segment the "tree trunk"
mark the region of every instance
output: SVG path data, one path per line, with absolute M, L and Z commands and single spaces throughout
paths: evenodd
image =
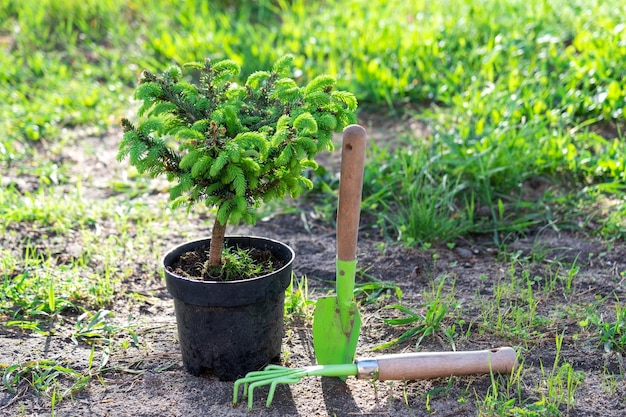
M 224 244 L 224 240 L 226 228 L 226 225 L 223 225 L 216 219 L 213 226 L 211 239 L 210 243 L 209 258 L 209 265 L 212 267 L 217 267 L 221 266 L 222 260 L 222 253 Z

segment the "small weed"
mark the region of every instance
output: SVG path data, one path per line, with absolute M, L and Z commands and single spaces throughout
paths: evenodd
M 449 300 L 445 300 L 442 296 L 442 290 L 446 279 L 444 276 L 440 281 L 433 295 L 431 300 L 426 303 L 424 316 L 421 314 L 405 306 L 398 304 L 386 306 L 387 309 L 393 309 L 405 315 L 405 317 L 397 318 L 383 319 L 384 322 L 392 326 L 398 326 L 415 325 L 399 336 L 383 344 L 377 346 L 372 350 L 382 350 L 396 345 L 417 337 L 415 348 L 417 350 L 423 339 L 437 331 L 442 331 L 448 338 L 453 348 L 455 344 L 451 336 L 455 334 L 454 331 L 443 331 L 442 322 L 449 310 L 456 307 L 456 303 Z
M 517 408 L 519 410 L 515 405 L 516 400 L 510 396 L 507 392 L 510 388 L 508 381 L 506 381 L 501 378 L 491 374 L 491 385 L 484 398 L 477 401 L 478 415 L 482 417 L 493 416 L 503 416 L 518 415 L 513 413 L 513 410 Z
M 311 323 L 313 319 L 313 311 L 314 301 L 310 299 L 308 288 L 308 280 L 307 276 L 303 276 L 299 279 L 295 278 L 295 274 L 292 274 L 290 283 L 286 290 L 285 297 L 284 314 L 286 319 L 292 321 L 295 319 L 299 319 L 303 320 L 307 323 Z
M 564 285 L 564 292 L 566 296 L 571 294 L 573 289 L 574 278 L 577 277 L 581 267 L 577 263 L 577 259 L 573 262 L 572 262 L 569 268 L 567 269 L 566 274 L 563 275 L 561 279 Z
M 19 386 L 26 384 L 33 388 L 37 392 L 55 397 L 57 401 L 66 394 L 70 393 L 76 388 L 85 384 L 85 380 L 87 376 L 75 370 L 65 366 L 53 360 L 42 360 L 28 361 L 22 364 L 17 364 L 6 366 L 3 373 L 2 380 L 4 387 L 11 393 L 15 394 Z M 64 386 L 63 393 L 58 395 L 57 390 L 59 386 Z
M 127 331 L 130 335 L 135 346 L 139 346 L 137 335 L 129 326 L 118 326 L 110 323 L 110 319 L 114 317 L 113 311 L 102 309 L 94 313 L 86 312 L 79 316 L 76 321 L 75 330 L 71 336 L 71 340 L 77 344 L 81 341 L 87 344 L 101 344 L 110 345 L 113 341 L 112 336 L 122 331 Z
M 519 364 L 514 371 L 508 377 L 501 375 L 491 375 L 491 386 L 485 397 L 477 401 L 478 415 L 482 416 L 523 417 L 538 417 L 551 416 L 556 417 L 561 415 L 561 404 L 569 405 L 573 400 L 576 387 L 582 380 L 582 374 L 574 372 L 569 364 L 559 364 L 560 360 L 558 352 L 552 371 L 547 373 L 542 367 L 543 384 L 538 388 L 541 398 L 533 402 L 531 398 L 526 398 L 522 395 L 525 389 L 524 374 L 524 363 Z M 561 337 L 557 343 L 562 343 Z
M 509 279 L 497 282 L 493 288 L 493 303 L 481 306 L 482 318 L 480 325 L 492 330 L 501 336 L 519 338 L 526 342 L 551 330 L 556 325 L 550 317 L 540 314 L 540 306 L 551 294 L 559 277 L 558 273 L 548 271 L 547 275 L 533 275 L 531 266 L 527 260 L 521 261 L 516 254 L 509 263 Z
M 620 383 L 620 379 L 623 379 L 607 370 L 606 367 L 603 370 L 603 374 L 601 382 L 602 387 L 603 391 L 610 395 L 614 395 L 617 391 Z
M 606 353 L 613 351 L 624 353 L 626 352 L 626 308 L 622 305 L 618 299 L 615 303 L 615 321 L 607 322 L 598 319 L 595 324 L 597 325 L 599 333 L 600 342 Z
M 356 298 L 363 297 L 361 303 L 366 304 L 371 304 L 376 302 L 382 298 L 387 298 L 394 294 L 400 301 L 402 298 L 402 291 L 400 287 L 393 282 L 380 280 L 373 276 L 363 271 L 359 271 L 359 277 L 363 278 L 368 282 L 357 282 L 355 285 L 354 294 Z
M 560 405 L 565 405 L 568 409 L 576 403 L 575 394 L 579 384 L 584 380 L 584 373 L 575 371 L 570 363 L 561 360 L 561 351 L 563 340 L 563 336 L 555 336 L 556 350 L 556 354 L 552 369 L 547 372 L 541 364 L 542 379 L 536 390 L 541 396 L 540 404 L 544 405 L 549 409 L 559 409 Z
M 440 398 L 448 396 L 453 385 L 455 380 L 454 377 L 449 377 L 445 386 L 438 386 L 433 388 L 426 392 L 425 404 L 426 410 L 430 415 L 436 413 L 431 409 L 430 404 L 431 400 L 436 398 Z
M 595 328 L 596 336 L 594 339 L 599 342 L 599 346 L 603 348 L 605 352 L 609 353 L 613 351 L 620 353 L 626 352 L 626 309 L 621 304 L 619 299 L 616 299 L 615 306 L 615 321 L 606 321 L 598 315 L 596 310 L 590 309 L 586 311 L 587 316 L 577 324 L 582 328 L 589 328 L 592 324 Z

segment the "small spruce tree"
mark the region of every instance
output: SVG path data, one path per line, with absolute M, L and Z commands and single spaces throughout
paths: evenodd
M 251 74 L 243 86 L 235 82 L 241 68 L 233 60 L 186 64 L 182 67 L 200 72 L 197 83 L 187 81 L 179 67 L 171 67 L 159 75 L 144 70 L 134 96 L 143 102 L 137 112 L 138 120 L 136 125 L 126 118 L 122 119 L 123 137 L 119 147 L 118 160 L 128 159 L 138 172 L 154 177 L 162 175 L 175 184 L 169 189 L 173 207 L 185 206 L 189 209 L 199 201 L 217 209 L 210 242 L 209 265 L 218 269 L 221 265 L 226 227 L 229 222 L 254 224 L 257 218 L 255 212 L 261 203 L 289 195 L 296 198 L 304 189 L 312 188 L 312 183 L 304 174 L 306 170 L 318 167 L 313 158 L 319 151 L 332 150 L 332 131 L 339 131 L 356 120 L 355 113 L 357 102 L 353 94 L 335 89 L 336 81 L 331 75 L 320 75 L 301 88 L 291 77 L 293 56 L 284 56 L 275 63 L 271 71 L 259 71 Z

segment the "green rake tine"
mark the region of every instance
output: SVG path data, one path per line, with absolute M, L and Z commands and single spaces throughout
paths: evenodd
M 302 368 L 291 368 L 275 365 L 269 365 L 262 371 L 254 371 L 249 373 L 243 378 L 236 380 L 233 390 L 233 404 L 237 404 L 239 388 L 243 383 L 243 398 L 247 397 L 248 409 L 251 410 L 253 405 L 253 393 L 256 388 L 269 385 L 270 387 L 266 403 L 266 407 L 270 407 L 277 385 L 280 384 L 294 384 L 299 382 L 303 377 L 312 376 L 333 376 L 337 377 L 356 376 L 358 371 L 357 364 L 338 364 L 309 366 Z
M 272 379 L 288 375 L 293 373 L 294 369 L 275 365 L 269 365 L 262 371 L 256 371 L 250 372 L 243 378 L 238 379 L 235 381 L 233 393 L 233 402 L 235 405 L 238 401 L 239 386 L 243 383 L 243 393 L 242 398 L 246 398 L 248 395 L 249 385 L 258 381 L 271 381 Z
M 266 403 L 266 407 L 270 407 L 275 391 L 277 384 L 294 384 L 299 382 L 304 375 L 295 375 L 290 377 L 288 376 L 277 378 L 272 380 L 258 381 L 254 383 L 250 384 L 249 390 L 248 403 L 248 409 L 252 411 L 253 405 L 253 393 L 254 389 L 266 385 L 270 385 L 270 389 L 268 395 Z

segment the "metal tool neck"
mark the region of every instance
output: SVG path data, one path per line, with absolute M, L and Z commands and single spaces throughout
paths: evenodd
M 361 359 L 356 361 L 357 369 L 357 378 L 362 379 L 370 379 L 377 380 L 378 378 L 379 370 L 378 361 L 375 359 Z

